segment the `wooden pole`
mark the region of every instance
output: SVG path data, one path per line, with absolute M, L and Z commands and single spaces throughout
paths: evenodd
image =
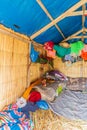
M 78 8 L 84 4 L 87 3 L 87 0 L 83 0 L 79 2 L 69 9 L 64 13 L 51 22 L 47 25 L 35 33 L 31 36 L 29 37 L 32 39 L 33 39 L 48 29 L 61 20 L 68 16 L 68 14 L 70 14 Z
M 55 20 L 53 18 L 48 11 L 41 1 L 42 0 L 36 0 L 40 6 L 46 14 L 50 19 L 51 21 Z M 57 29 L 60 33 L 65 40 L 65 37 L 63 33 L 57 24 L 54 24 Z
M 69 41 L 67 40 L 71 39 L 79 34 L 83 32 L 83 28 L 82 30 L 78 31 L 70 36 L 63 40 L 62 42 Z

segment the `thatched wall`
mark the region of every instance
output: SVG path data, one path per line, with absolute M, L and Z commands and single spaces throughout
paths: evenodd
M 1 109 L 6 105 L 13 102 L 14 101 L 23 94 L 23 93 L 28 86 L 29 88 L 30 82 L 34 81 L 39 78 L 40 78 L 41 75 L 43 75 L 43 73 L 49 69 L 49 67 L 48 65 L 44 65 L 44 66 L 38 63 L 31 63 L 30 65 L 29 52 L 30 44 L 31 42 L 29 38 L 23 35 L 21 35 L 18 33 L 16 33 L 11 30 L 4 27 L 0 25 L 0 109 Z M 41 52 L 39 53 L 44 55 L 45 53 L 42 46 L 39 46 L 39 47 L 33 42 L 35 50 Z M 44 68 L 43 69 L 43 70 L 40 69 Z
M 28 50 L 29 43 L 27 42 L 22 41 L 23 37 L 21 40 L 21 34 L 19 38 L 17 38 L 9 34 L 9 33 L 14 34 L 16 34 L 15 33 L 8 30 L 8 32 L 7 34 L 4 32 L 0 31 L 0 109 L 4 107 L 3 106 L 10 103 L 14 101 L 22 94 L 25 89 L 27 85 L 27 72 L 28 58 L 29 48 Z M 5 28 L 2 29 L 4 30 L 2 31 L 6 31 Z M 0 27 L 1 30 L 2 28 L 2 27 Z M 26 39 L 25 37 L 24 39 Z
M 54 68 L 57 69 L 58 69 L 62 72 L 68 76 L 75 77 L 87 77 L 87 62 L 85 61 L 79 61 L 74 63 L 70 66 L 68 66 L 70 67 L 66 66 L 66 64 L 62 62 L 61 58 L 56 57 L 56 59 L 54 61 Z
M 50 70 L 50 68 L 49 64 L 43 64 L 45 65 L 38 63 L 31 63 L 31 65 L 29 67 L 28 71 L 28 75 L 29 79 L 28 77 L 28 82 L 32 82 L 40 78 L 46 71 Z M 45 52 L 42 46 L 34 46 L 35 50 L 39 52 L 39 54 L 45 55 Z

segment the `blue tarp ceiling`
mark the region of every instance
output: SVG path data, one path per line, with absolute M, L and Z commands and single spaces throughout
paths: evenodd
M 54 20 L 59 17 L 63 14 L 68 10 L 77 4 L 78 4 L 77 8 L 76 7 L 75 11 L 82 11 L 82 5 L 85 4 L 86 6 L 86 11 L 87 9 L 87 4 L 86 0 L 82 0 L 84 3 L 79 4 L 82 1 L 78 0 L 40 0 L 0 0 L 0 24 L 2 24 L 7 27 L 10 28 L 15 31 L 26 35 L 30 37 L 32 37 L 32 35 L 36 33 L 41 29 L 52 22 L 50 19 L 38 3 L 37 1 L 40 1 L 44 6 L 47 10 L 53 19 Z M 56 24 L 60 29 L 63 34 L 63 37 L 62 35 L 58 30 L 54 24 L 45 30 L 40 34 L 37 36 L 32 39 L 42 44 L 44 44 L 44 42 L 51 41 L 55 41 L 53 42 L 58 43 L 60 42 L 66 38 L 82 29 L 82 15 L 71 16 L 67 16 L 67 14 L 64 18 L 57 22 L 56 23 Z M 84 27 L 87 27 L 87 16 L 85 16 Z M 83 35 L 83 34 L 84 33 L 80 34 Z

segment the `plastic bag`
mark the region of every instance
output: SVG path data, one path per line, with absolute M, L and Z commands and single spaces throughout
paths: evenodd
M 36 61 L 38 58 L 39 52 L 35 51 L 33 45 L 31 45 L 30 58 L 32 62 L 36 62 Z
M 41 100 L 37 102 L 36 103 L 40 109 L 48 110 L 49 108 L 49 107 L 46 101 L 45 100 Z

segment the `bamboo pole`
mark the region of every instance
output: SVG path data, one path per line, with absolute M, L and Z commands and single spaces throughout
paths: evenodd
M 55 20 L 53 18 L 48 11 L 41 1 L 42 0 L 36 0 L 38 4 L 39 4 L 42 9 L 50 19 L 51 21 Z M 65 37 L 63 33 L 57 24 L 54 24 L 57 29 L 60 33 L 65 40 Z

